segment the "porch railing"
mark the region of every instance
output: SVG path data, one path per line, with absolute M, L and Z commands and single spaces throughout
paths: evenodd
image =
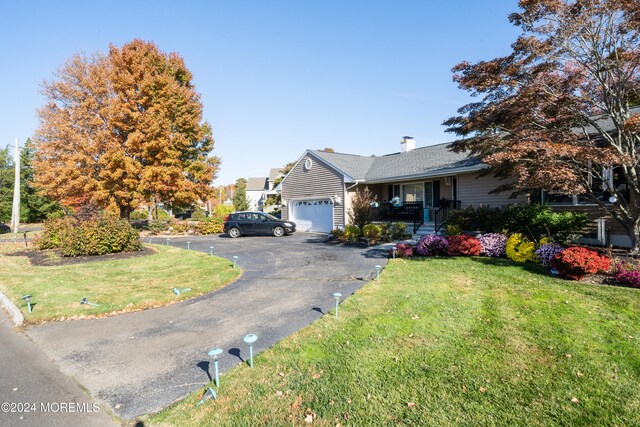
M 398 222 L 413 223 L 413 233 L 415 233 L 424 222 L 424 208 L 422 202 L 403 202 L 399 205 L 395 205 L 389 202 L 382 202 L 384 203 L 379 203 L 377 207 L 371 207 L 372 221 Z
M 434 229 L 437 234 L 446 223 L 446 221 L 451 211 L 460 209 L 461 205 L 461 201 L 457 200 L 448 200 L 444 198 L 440 200 L 440 207 L 434 211 Z

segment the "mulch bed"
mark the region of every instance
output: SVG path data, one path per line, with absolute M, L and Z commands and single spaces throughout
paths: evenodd
M 80 264 L 95 262 L 135 258 L 154 254 L 158 251 L 148 247 L 144 247 L 142 251 L 134 252 L 123 252 L 103 255 L 93 256 L 63 257 L 59 250 L 37 250 L 33 249 L 7 253 L 6 256 L 20 256 L 27 257 L 31 265 L 38 266 L 54 266 Z

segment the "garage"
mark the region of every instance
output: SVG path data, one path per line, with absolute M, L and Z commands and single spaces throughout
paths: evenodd
M 333 214 L 333 202 L 329 199 L 319 199 L 315 200 L 294 200 L 290 202 L 288 207 L 289 211 L 289 219 L 296 223 L 296 229 L 299 231 L 330 232 L 334 227 Z

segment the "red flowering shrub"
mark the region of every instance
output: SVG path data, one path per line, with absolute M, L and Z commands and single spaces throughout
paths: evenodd
M 611 265 L 611 261 L 608 257 L 601 255 L 596 251 L 580 247 L 570 247 L 556 254 L 551 258 L 550 267 L 558 271 L 561 276 L 568 279 L 579 280 L 586 275 L 601 272 L 605 272 L 609 270 Z
M 448 245 L 447 253 L 451 256 L 479 256 L 482 250 L 481 242 L 475 237 L 467 235 L 453 235 L 447 237 Z
M 396 253 L 396 257 L 399 258 L 408 257 L 412 257 L 414 254 L 414 248 L 411 244 L 407 243 L 398 243 L 396 246 L 397 249 Z

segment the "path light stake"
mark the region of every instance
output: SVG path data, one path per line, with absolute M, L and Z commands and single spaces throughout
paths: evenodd
M 166 240 L 166 244 L 168 247 L 169 244 L 169 240 L 171 239 L 167 238 Z
M 32 313 L 32 308 L 30 300 L 31 300 L 32 296 L 33 295 L 27 294 L 23 296 L 22 295 L 21 299 L 27 302 L 28 308 L 28 312 L 31 313 Z
M 394 258 L 395 260 L 396 256 L 397 247 L 395 246 L 391 248 L 393 260 Z
M 214 391 L 212 387 L 208 387 L 207 390 L 200 400 L 196 404 L 196 406 L 199 406 L 203 404 L 207 395 L 207 393 L 210 393 L 212 398 L 215 400 L 217 399 L 217 395 L 215 391 Z
M 214 246 L 210 246 L 210 256 L 213 256 Z
M 96 304 L 89 301 L 88 300 L 85 296 L 80 302 L 81 305 L 90 305 L 95 306 L 97 307 L 101 305 L 97 304 Z
M 218 359 L 218 355 L 222 353 L 224 349 L 220 348 L 214 348 L 209 351 L 208 354 L 211 357 L 213 357 L 214 361 L 215 383 L 216 387 L 219 387 L 219 374 Z
M 376 272 L 377 276 L 377 281 L 381 280 L 380 279 L 380 272 L 382 268 L 381 265 L 375 265 Z
M 257 335 L 253 334 L 247 334 L 247 335 L 243 337 L 243 341 L 249 346 L 250 360 L 250 367 L 253 368 L 253 344 L 257 339 Z
M 238 256 L 233 256 L 233 269 L 237 268 L 236 267 L 236 263 L 237 263 Z
M 191 288 L 185 288 L 179 289 L 174 287 L 173 289 L 173 293 L 176 295 L 180 295 L 182 292 L 186 292 L 191 290 Z
M 342 296 L 342 294 L 338 292 L 336 292 L 332 294 L 336 301 L 335 316 L 337 319 L 338 315 L 339 301 Z
M 189 240 L 187 243 L 187 249 L 190 250 L 190 246 L 191 242 Z

